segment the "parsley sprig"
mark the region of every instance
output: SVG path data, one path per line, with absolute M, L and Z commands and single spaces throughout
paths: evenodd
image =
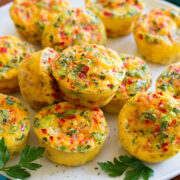
M 6 166 L 7 163 L 10 158 L 10 153 L 9 155 L 8 149 L 5 143 L 4 136 L 0 141 L 0 171 L 2 171 L 7 175 L 10 177 L 21 179 L 24 179 L 30 177 L 31 175 L 26 169 L 32 170 L 36 170 L 43 166 L 42 165 L 35 163 L 33 163 L 33 161 L 44 156 L 43 155 L 45 149 L 41 147 L 33 147 L 31 148 L 29 144 L 21 153 L 21 157 L 20 160 L 18 164 L 13 166 Z
M 144 165 L 141 161 L 132 156 L 133 157 L 129 157 L 125 155 L 123 156 L 119 156 L 119 160 L 116 158 L 115 157 L 113 162 L 111 162 L 109 161 L 101 163 L 102 162 L 98 162 L 98 164 L 101 168 L 103 171 L 107 172 L 110 177 L 115 177 L 123 175 L 123 173 L 125 173 L 125 177 L 124 180 L 137 180 L 141 178 L 142 178 L 145 180 L 147 180 L 154 175 L 154 171 L 148 167 Z

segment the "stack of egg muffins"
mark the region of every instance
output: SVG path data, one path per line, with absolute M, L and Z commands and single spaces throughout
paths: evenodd
M 66 0 L 15 0 L 9 12 L 18 32 L 28 41 L 42 44 L 43 50 L 35 51 L 33 46 L 13 36 L 0 37 L 0 94 L 0 101 L 1 105 L 0 112 L 0 137 L 4 137 L 12 158 L 20 152 L 26 145 L 30 128 L 30 116 L 27 110 L 19 100 L 9 95 L 20 89 L 22 96 L 32 109 L 38 111 L 33 123 L 34 130 L 41 146 L 45 147 L 45 154 L 53 162 L 69 166 L 79 166 L 95 158 L 101 149 L 108 134 L 109 130 L 103 111 L 111 113 L 119 113 L 118 121 L 119 137 L 122 146 L 132 155 L 143 161 L 156 163 L 172 157 L 180 151 L 180 62 L 180 16 L 180 11 L 176 9 L 154 9 L 143 15 L 144 5 L 144 0 L 85 0 L 86 8 L 71 8 Z M 165 65 L 170 64 L 158 78 L 155 92 L 147 92 L 152 83 L 150 70 L 146 63 L 140 58 L 132 55 L 124 54 L 119 54 L 113 50 L 104 46 L 106 42 L 106 36 L 115 37 L 129 34 L 133 32 L 137 47 L 142 57 L 151 62 Z

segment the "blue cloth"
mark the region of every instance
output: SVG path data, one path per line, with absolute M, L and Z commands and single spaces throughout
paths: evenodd
M 165 0 L 176 5 L 180 7 L 180 0 Z
M 10 180 L 10 179 L 0 174 L 0 180 Z

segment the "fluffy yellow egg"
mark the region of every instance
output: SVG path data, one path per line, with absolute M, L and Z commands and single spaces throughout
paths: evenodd
M 44 28 L 44 25 L 50 22 L 52 17 L 56 14 L 57 14 L 63 10 L 69 8 L 69 3 L 65 0 L 14 0 L 13 4 L 10 9 L 10 15 L 14 23 L 16 28 L 20 34 L 28 40 L 32 42 L 37 42 L 37 43 L 41 42 L 41 38 L 42 32 Z
M 79 166 L 95 158 L 95 156 L 99 153 L 108 134 L 108 125 L 103 115 L 103 113 L 99 108 L 93 109 L 88 109 L 84 107 L 79 107 L 71 104 L 67 102 L 61 102 L 61 103 L 49 106 L 42 109 L 36 116 L 34 120 L 34 129 L 39 141 L 41 146 L 45 147 L 45 153 L 48 158 L 52 161 L 56 163 L 65 165 L 70 166 Z
M 66 49 L 61 53 L 60 57 L 55 60 L 52 66 L 53 68 L 53 74 L 57 81 L 60 89 L 63 93 L 63 97 L 74 104 L 89 107 L 101 107 L 106 105 L 113 97 L 124 77 L 125 71 L 123 64 L 118 54 L 114 51 L 110 49 L 103 46 L 97 45 L 75 45 L 77 46 L 70 47 Z
M 128 100 L 129 99 L 134 96 L 138 93 L 147 91 L 151 85 L 152 81 L 150 70 L 146 63 L 141 59 L 137 57 L 131 55 L 121 54 L 120 56 L 123 62 L 124 66 L 126 70 L 125 77 L 121 83 L 112 100 L 102 109 L 106 111 L 106 112 L 115 113 L 119 113 L 119 112 L 124 105 Z
M 18 76 L 19 80 L 19 84 L 22 95 L 25 100 L 33 109 L 38 110 L 44 107 L 60 101 L 61 96 L 59 91 L 58 86 L 53 76 L 52 75 L 52 64 L 54 60 L 58 57 L 58 53 L 52 49 L 50 48 L 46 48 L 33 54 L 27 59 L 21 63 Z
M 140 54 L 147 60 L 154 63 L 163 64 L 169 64 L 174 62 L 178 62 L 180 59 L 180 11 L 177 9 L 168 8 L 170 9 L 154 9 L 150 11 L 146 14 L 141 16 L 135 24 L 134 33 L 134 37 Z
M 180 100 L 180 63 L 178 63 L 170 65 L 161 73 L 156 82 L 156 87 L 157 91 L 161 91 L 165 92 L 170 95 L 174 97 L 175 99 Z
M 13 158 L 14 157 L 24 149 L 26 145 L 30 128 L 30 118 L 29 113 L 20 100 L 11 96 L 0 94 L 0 140 L 3 136 L 4 138 L 11 158 Z
M 130 99 L 125 105 L 120 112 L 118 120 L 119 136 L 120 141 L 123 147 L 132 155 L 143 161 L 155 163 L 163 161 L 168 159 L 176 155 L 180 150 L 180 104 L 172 97 L 165 93 L 161 92 L 143 92 L 145 93 L 140 93 Z
M 84 8 L 74 8 L 72 9 L 64 10 L 52 19 L 50 23 L 45 26 L 45 29 L 42 36 L 42 43 L 43 47 L 52 47 L 59 52 L 70 46 L 76 45 L 87 44 L 96 44 L 105 45 L 106 41 L 106 34 L 104 25 L 100 19 L 92 12 L 91 11 Z
M 0 93 L 4 93 L 7 94 L 15 92 L 19 90 L 18 79 L 18 69 L 21 62 L 21 61 L 26 59 L 34 52 L 34 48 L 26 43 L 22 41 L 14 36 L 1 36 L 0 39 Z
M 86 0 L 86 7 L 91 10 L 98 16 L 100 17 L 105 25 L 107 31 L 107 35 L 110 37 L 116 37 L 122 35 L 126 35 L 133 31 L 134 23 L 136 19 L 140 16 L 144 8 L 144 1 L 142 0 L 93 0 Z

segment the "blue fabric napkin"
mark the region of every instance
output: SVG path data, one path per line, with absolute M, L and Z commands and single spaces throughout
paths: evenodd
M 165 0 L 176 5 L 179 7 L 180 7 L 180 0 Z
M 0 174 L 0 180 L 10 180 L 10 179 Z

